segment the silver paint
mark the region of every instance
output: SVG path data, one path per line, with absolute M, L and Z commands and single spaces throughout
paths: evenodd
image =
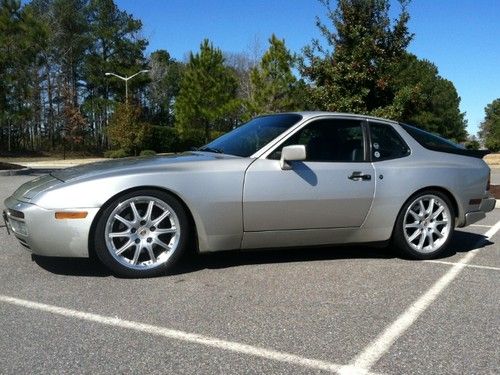
M 322 112 L 304 112 L 302 120 L 248 158 L 202 152 L 190 152 L 177 155 L 126 159 L 109 161 L 60 170 L 22 185 L 5 203 L 6 207 L 24 212 L 29 235 L 22 239 L 34 253 L 43 255 L 87 257 L 91 225 L 104 204 L 125 191 L 147 187 L 160 189 L 174 194 L 185 204 L 195 223 L 200 252 L 220 250 L 383 241 L 390 238 L 396 218 L 403 204 L 417 191 L 429 188 L 439 188 L 449 193 L 457 203 L 457 226 L 464 226 L 493 208 L 492 199 L 485 190 L 489 169 L 484 161 L 476 158 L 430 151 L 420 145 L 395 122 L 363 116 Z M 345 118 L 385 123 L 393 126 L 411 149 L 411 155 L 398 159 L 369 162 L 336 163 L 290 161 L 291 170 L 282 170 L 279 160 L 271 160 L 266 157 L 285 140 L 308 123 L 318 118 Z M 55 220 L 55 211 L 88 211 L 86 219 L 66 220 Z M 355 172 L 372 175 L 370 180 L 352 180 L 347 177 Z M 480 205 L 470 205 L 469 200 L 483 198 Z

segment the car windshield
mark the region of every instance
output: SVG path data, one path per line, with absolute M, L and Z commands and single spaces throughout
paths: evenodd
M 281 114 L 277 115 L 268 115 L 255 118 L 224 135 L 218 138 L 197 150 L 201 151 L 222 153 L 244 157 L 248 157 L 252 155 L 264 146 L 302 119 L 302 116 L 295 114 Z

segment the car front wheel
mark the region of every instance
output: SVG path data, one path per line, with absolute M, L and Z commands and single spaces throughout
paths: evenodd
M 399 214 L 396 223 L 393 237 L 394 243 L 404 255 L 416 259 L 429 259 L 434 258 L 445 251 L 448 246 L 454 231 L 455 221 L 455 217 L 451 203 L 447 196 L 438 191 L 428 191 L 417 194 L 409 199 L 405 204 Z
M 189 222 L 184 208 L 174 196 L 164 192 L 153 190 L 142 190 L 129 193 L 115 199 L 103 212 L 98 221 L 96 226 L 94 242 L 96 253 L 99 259 L 115 273 L 121 276 L 132 277 L 149 277 L 162 274 L 172 267 L 186 247 L 187 239 L 189 235 Z

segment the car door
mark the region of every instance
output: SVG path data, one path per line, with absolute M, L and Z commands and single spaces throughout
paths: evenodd
M 243 194 L 243 206 L 244 228 L 245 232 L 334 228 L 353 228 L 361 226 L 368 213 L 373 199 L 375 184 L 374 171 L 371 163 L 367 161 L 365 122 L 360 120 L 332 118 L 319 118 L 308 123 L 286 139 L 273 150 L 251 164 L 246 173 Z M 279 160 L 283 146 L 298 145 L 306 146 L 306 160 L 291 162 L 291 170 L 281 170 Z

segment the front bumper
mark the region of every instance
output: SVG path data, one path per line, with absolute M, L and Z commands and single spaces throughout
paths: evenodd
M 78 210 L 84 210 L 88 212 L 87 218 L 81 219 L 70 219 L 60 220 L 55 218 L 55 210 L 45 209 L 36 205 L 20 201 L 10 197 L 5 200 L 6 212 L 7 220 L 9 228 L 22 245 L 30 250 L 34 254 L 46 256 L 69 257 L 88 257 L 88 242 L 91 225 L 100 208 L 78 208 Z M 68 211 L 74 211 L 69 208 Z
M 477 211 L 469 212 L 465 214 L 465 222 L 464 226 L 467 226 L 477 222 L 485 218 L 486 217 L 486 213 L 492 211 L 495 207 L 496 203 L 496 199 L 490 196 L 483 198 L 479 206 L 479 210 Z

